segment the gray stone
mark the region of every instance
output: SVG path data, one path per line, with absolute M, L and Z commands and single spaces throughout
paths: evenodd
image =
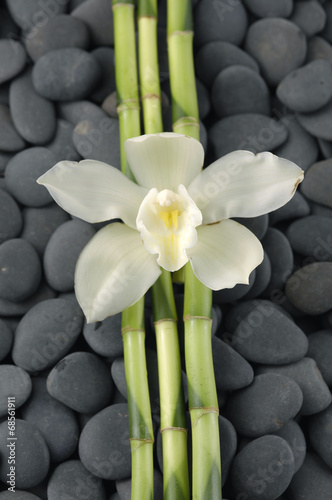
M 320 261 L 332 261 L 332 219 L 328 217 L 324 217 L 315 215 L 311 215 L 299 219 L 293 222 L 287 229 L 286 235 L 294 251 L 295 251 L 302 255 L 311 257 L 315 260 Z
M 0 319 L 0 361 L 1 361 L 6 358 L 6 357 L 9 353 L 11 349 L 13 341 L 13 333 L 12 331 L 2 319 Z
M 17 418 L 15 422 L 15 437 L 17 437 L 17 441 L 15 441 L 15 473 L 15 485 L 17 489 L 30 488 L 40 483 L 46 476 L 48 472 L 50 464 L 50 458 L 48 449 L 44 439 L 36 428 L 36 427 L 25 421 Z M 9 450 L 8 445 L 8 424 L 7 420 L 0 425 L 0 455 L 1 459 L 0 466 L 0 478 L 5 484 L 8 478 L 10 464 L 8 462 L 8 454 Z
M 51 18 L 59 14 L 64 13 L 70 0 L 61 0 L 53 3 L 48 0 L 41 0 L 37 2 L 34 0 L 6 0 L 7 6 L 12 17 L 17 24 L 25 31 L 34 30 L 36 26 L 43 24 L 48 24 Z
M 294 261 L 292 249 L 289 242 L 282 232 L 274 228 L 269 228 L 262 241 L 262 244 L 264 249 L 268 255 L 271 263 L 271 278 L 269 283 L 264 292 L 264 297 L 270 297 L 272 293 L 279 290 L 283 290 L 287 279 L 292 273 Z
M 46 386 L 46 379 L 38 377 L 33 377 L 32 382 L 32 392 L 28 400 L 21 409 L 22 418 L 36 427 L 45 440 L 50 453 L 50 457 L 53 462 L 60 462 L 68 459 L 73 453 L 77 447 L 79 435 L 79 430 L 77 420 L 73 411 L 49 395 Z
M 22 406 L 29 397 L 31 392 L 32 386 L 31 378 L 27 372 L 21 368 L 13 365 L 3 364 L 0 367 L 0 417 L 9 416 L 8 410 L 9 408 L 9 397 L 14 398 L 15 402 L 15 406 L 14 417 L 15 415 L 15 411 Z
M 42 500 L 41 497 L 37 496 L 32 493 L 25 491 L 15 489 L 15 500 Z M 2 491 L 0 494 L 0 500 L 12 500 L 12 496 L 13 496 L 12 492 L 7 490 L 8 491 Z
M 31 72 L 27 71 L 22 75 L 18 76 L 11 84 L 9 97 L 11 114 L 15 126 L 20 135 L 27 141 L 33 144 L 39 145 L 47 143 L 53 138 L 56 128 L 56 117 L 53 103 L 45 99 L 37 93 L 32 83 Z
M 329 496 L 332 489 L 332 478 L 331 471 L 318 456 L 313 453 L 307 453 L 305 460 L 301 468 L 294 476 L 287 491 L 291 496 L 292 500 L 310 500 L 314 498 L 316 500 L 326 500 Z
M 312 445 L 315 451 L 326 464 L 332 469 L 332 448 L 331 444 L 332 440 L 332 405 L 321 412 L 311 418 L 309 422 L 309 438 Z
M 241 149 L 251 151 L 255 153 L 273 150 L 285 142 L 288 135 L 287 129 L 284 124 L 264 115 L 254 114 L 240 114 L 221 119 L 210 128 L 209 135 L 215 154 L 215 159 L 223 156 L 235 150 Z
M 308 171 L 305 176 L 304 180 L 301 184 L 300 189 L 302 194 L 308 199 L 328 207 L 332 208 L 332 199 L 331 195 L 332 183 L 332 158 L 327 160 L 315 163 Z
M 286 441 L 289 445 L 292 451 L 294 458 L 294 473 L 297 472 L 302 465 L 305 458 L 306 452 L 306 442 L 305 437 L 301 428 L 297 422 L 293 420 L 290 420 L 277 431 L 272 434 L 280 437 Z
M 313 112 L 304 114 L 300 112 L 297 116 L 298 121 L 305 130 L 315 137 L 323 139 L 330 141 L 332 140 L 332 133 L 331 129 L 332 125 L 332 98 L 327 104 L 318 110 Z
M 18 201 L 22 204 L 29 207 L 41 207 L 51 203 L 53 199 L 45 187 L 36 183 L 38 178 L 55 165 L 56 159 L 53 153 L 45 148 L 39 147 L 33 147 L 16 154 L 8 163 L 5 172 L 5 180 L 7 189 L 14 197 Z
M 64 160 L 71 161 L 79 161 L 81 158 L 77 152 L 72 139 L 74 127 L 72 124 L 62 119 L 58 119 L 57 123 L 57 127 L 55 135 L 52 141 L 46 145 L 47 149 L 51 151 L 54 155 L 57 163 Z
M 240 48 L 230 43 L 222 41 L 213 41 L 202 46 L 197 53 L 195 61 L 196 71 L 199 78 L 206 86 L 211 86 L 215 78 L 220 72 L 229 67 L 234 65 L 238 65 L 247 67 L 258 73 L 259 71 L 258 65 L 254 59 Z
M 84 325 L 83 334 L 85 339 L 94 352 L 102 356 L 110 358 L 118 357 L 123 355 L 123 342 L 121 332 L 121 312 L 102 321 Z
M 7 106 L 0 104 L 0 151 L 12 153 L 22 150 L 25 147 L 26 143 L 18 133 L 13 123 L 11 115 L 9 110 Z M 1 45 L 0 48 L 1 51 Z
M 269 258 L 266 252 L 264 252 L 264 257 L 262 263 L 255 269 L 256 273 L 255 280 L 252 287 L 249 291 L 245 296 L 246 300 L 250 300 L 260 296 L 263 293 L 271 279 L 271 263 Z
M 14 238 L 6 241 L 0 245 L 0 298 L 16 302 L 25 300 L 38 290 L 41 279 L 41 264 L 37 253 L 30 243 L 20 238 Z
M 105 488 L 101 479 L 97 478 L 88 471 L 83 465 L 80 460 L 70 460 L 59 465 L 55 468 L 49 480 L 47 490 L 48 500 L 58 500 L 62 498 L 81 498 L 87 500 L 106 500 L 106 495 Z
M 301 113 L 307 113 L 315 111 L 321 108 L 328 103 L 332 96 L 332 68 L 330 62 L 325 60 L 317 60 L 311 62 L 304 66 L 288 73 L 279 84 L 276 91 L 278 98 L 289 108 Z
M 289 19 L 298 26 L 307 37 L 312 37 L 323 30 L 326 20 L 326 14 L 323 7 L 315 0 L 311 0 L 309 1 L 301 1 L 295 2 L 293 10 L 291 15 Z
M 21 212 L 17 204 L 10 194 L 0 188 L 0 244 L 7 240 L 17 237 L 20 233 L 22 228 L 22 217 Z
M 27 62 L 27 58 L 25 50 L 21 43 L 12 39 L 0 39 L 0 84 L 10 80 L 21 72 L 24 68 Z
M 46 285 L 42 280 L 40 285 L 35 293 L 25 300 L 19 302 L 15 302 L 0 298 L 0 315 L 7 317 L 23 316 L 27 311 L 40 302 L 50 299 L 55 298 L 56 292 Z
M 71 12 L 72 16 L 81 20 L 88 26 L 90 33 L 91 41 L 94 46 L 114 45 L 113 17 L 113 13 L 108 0 L 86 0 Z
M 113 48 L 109 47 L 98 47 L 91 52 L 91 55 L 96 59 L 100 66 L 101 77 L 99 82 L 90 95 L 90 99 L 95 102 L 100 103 L 111 93 L 115 90 L 115 75 L 114 56 L 114 52 Z
M 259 17 L 265 18 L 266 17 L 281 18 L 283 17 L 288 18 L 293 10 L 293 0 L 279 0 L 277 3 L 273 0 L 264 0 L 264 3 L 260 0 L 244 0 L 244 3 L 249 10 L 254 14 Z
M 107 115 L 100 107 L 93 103 L 84 99 L 83 101 L 65 102 L 59 102 L 58 107 L 60 117 L 76 126 L 80 122 L 86 120 L 101 120 L 107 117 Z
M 218 116 L 225 117 L 238 114 L 253 113 L 270 116 L 270 97 L 269 90 L 265 82 L 258 73 L 245 66 L 239 66 L 235 65 L 227 68 L 220 72 L 216 77 L 213 82 L 211 98 L 214 110 Z
M 32 78 L 35 89 L 42 96 L 50 100 L 63 101 L 78 100 L 88 96 L 100 79 L 101 71 L 97 61 L 90 53 L 78 48 L 66 48 L 52 51 L 45 54 L 35 64 L 32 74 Z
M 318 36 L 315 36 L 308 40 L 308 46 L 307 53 L 306 62 L 310 62 L 319 59 L 323 59 L 328 61 L 332 64 L 332 46 L 325 39 Z
M 303 398 L 302 392 L 298 384 L 294 382 L 291 378 L 275 373 L 266 373 L 255 376 L 253 383 L 249 386 L 235 392 L 229 397 L 226 409 L 227 413 L 227 418 L 231 421 L 238 433 L 248 437 L 258 437 L 276 431 L 296 416 L 302 406 Z
M 85 246 L 96 232 L 92 225 L 78 219 L 76 220 L 70 220 L 62 224 L 54 231 L 49 240 L 45 249 L 44 256 L 44 269 L 45 277 L 49 285 L 58 292 L 66 292 L 74 290 L 74 277 L 76 264 L 79 256 Z
M 16 330 L 12 353 L 12 357 L 15 364 L 31 372 L 37 372 L 53 366 L 58 361 L 68 352 L 77 339 L 81 332 L 83 321 L 83 316 L 82 311 L 70 301 L 63 299 L 49 299 L 37 304 L 26 313 L 21 320 Z
M 299 310 L 310 315 L 317 315 L 331 310 L 332 292 L 332 262 L 314 262 L 300 268 L 291 275 L 286 284 L 285 290 L 286 295 L 290 302 Z
M 317 364 L 318 368 L 322 375 L 324 380 L 328 386 L 332 386 L 332 366 L 331 362 L 332 350 L 332 330 L 319 330 L 309 335 L 308 339 L 309 345 L 307 356 L 315 360 Z
M 303 403 L 299 412 L 303 415 L 312 415 L 320 412 L 329 406 L 332 400 L 332 396 L 317 367 L 316 362 L 312 359 L 306 357 L 292 364 L 280 366 L 265 366 L 258 368 L 257 373 L 260 374 L 276 374 L 287 377 L 295 381 L 302 391 L 303 397 Z
M 79 455 L 83 464 L 93 475 L 106 480 L 119 480 L 129 478 L 131 471 L 131 456 L 129 436 L 129 425 L 128 404 L 116 404 L 103 409 L 89 420 L 82 431 L 79 442 Z
M 89 45 L 90 37 L 89 31 L 85 23 L 78 19 L 70 15 L 62 14 L 50 18 L 47 24 L 36 26 L 32 32 L 27 34 L 25 41 L 25 45 L 28 53 L 34 62 L 36 61 L 41 57 L 48 52 L 64 48 L 76 47 L 82 49 L 88 49 Z
M 263 76 L 267 82 L 272 85 L 278 85 L 283 78 L 291 71 L 302 65 L 305 59 L 307 46 L 305 37 L 301 30 L 293 23 L 285 19 L 279 18 L 267 18 L 254 22 L 250 27 L 247 34 L 245 46 L 246 50 L 251 56 L 255 58 L 259 65 Z

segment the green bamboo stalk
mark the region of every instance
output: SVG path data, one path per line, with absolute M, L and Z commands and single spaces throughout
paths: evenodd
M 189 500 L 189 490 L 187 448 L 187 434 L 184 405 L 180 353 L 177 326 L 177 318 L 171 276 L 169 272 L 163 270 L 161 276 L 152 288 L 155 327 L 157 347 L 159 379 L 162 443 L 163 447 L 163 468 L 164 500 Z M 162 121 L 157 46 L 157 0 L 139 0 L 138 7 L 139 67 L 140 71 L 141 93 L 145 133 L 158 133 L 163 130 Z
M 153 500 L 154 493 L 153 470 L 153 444 L 154 440 L 146 365 L 144 319 L 144 297 L 122 313 L 122 330 L 129 415 L 129 427 L 131 448 L 132 470 L 131 500 Z M 121 156 L 121 169 L 128 177 L 133 179 L 125 156 L 124 143 L 126 139 L 141 135 L 140 124 L 136 56 L 134 2 L 113 0 L 114 36 L 114 42 L 116 66 L 116 80 L 120 134 Z
M 189 263 L 185 267 L 185 293 L 184 306 L 186 370 L 188 379 L 189 399 L 189 406 L 192 428 L 193 469 L 192 495 L 194 500 L 221 500 L 221 471 L 218 416 L 219 412 L 212 357 L 211 334 L 211 324 L 212 292 L 196 278 Z M 191 1 L 167 0 L 167 25 L 169 62 L 173 117 L 173 130 L 193 137 L 199 140 L 199 125 L 198 108 L 193 57 L 193 42 Z

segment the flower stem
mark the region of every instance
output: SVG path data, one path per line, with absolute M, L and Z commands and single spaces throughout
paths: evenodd
M 152 288 L 155 327 L 157 347 L 160 397 L 161 427 L 163 451 L 163 466 L 164 500 L 189 500 L 188 462 L 187 457 L 187 434 L 184 405 L 180 353 L 177 326 L 177 318 L 171 276 L 169 272 L 163 270 L 161 276 Z M 157 0 L 139 0 L 138 7 L 139 68 L 140 72 L 141 92 L 145 133 L 158 133 L 163 131 L 162 120 L 157 45 Z
M 147 373 L 145 350 L 144 312 L 144 297 L 122 313 L 122 332 L 124 348 L 124 357 L 128 399 L 132 468 L 131 500 L 153 500 L 154 491 L 153 472 L 153 441 L 154 441 Z M 125 156 L 124 143 L 126 139 L 141 135 L 139 108 L 134 15 L 134 2 L 113 0 L 114 32 L 114 38 L 117 97 L 119 102 L 118 109 L 120 131 L 121 163 L 122 170 L 129 178 L 133 179 Z
M 221 472 L 218 415 L 218 404 L 213 367 L 211 337 L 211 322 L 212 291 L 203 285 L 195 276 L 189 263 L 185 267 L 185 290 L 184 307 L 186 368 L 188 380 L 189 398 L 189 408 L 192 426 L 193 458 L 192 469 L 193 473 L 192 494 L 194 500 L 221 500 Z M 199 140 L 199 129 L 198 108 L 193 57 L 193 42 L 191 1 L 167 0 L 167 26 L 170 80 L 172 99 L 173 121 L 173 130 L 193 137 Z

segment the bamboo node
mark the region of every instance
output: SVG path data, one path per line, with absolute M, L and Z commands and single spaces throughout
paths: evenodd
M 117 107 L 117 113 L 120 114 L 120 112 L 128 110 L 140 110 L 139 101 L 136 99 L 127 99 L 123 101 L 122 101 L 120 105 L 118 106 Z
M 190 408 L 189 409 L 189 413 L 190 412 L 194 410 L 202 410 L 202 413 L 195 419 L 193 423 L 193 427 L 195 427 L 199 420 L 201 418 L 205 415 L 211 413 L 213 413 L 219 415 L 219 409 L 215 407 L 192 407 Z
M 164 322 L 172 322 L 177 323 L 177 319 L 169 318 L 165 318 L 154 322 L 155 327 L 156 326 Z
M 125 6 L 124 5 L 128 7 L 135 8 L 135 5 L 127 2 L 128 1 L 120 1 L 117 3 L 112 5 L 112 10 L 116 10 L 114 9 L 121 6 Z
M 175 36 L 184 36 L 188 35 L 192 36 L 194 35 L 194 31 L 192 30 L 175 30 L 167 36 L 167 40 Z
M 185 116 L 177 120 L 173 123 L 173 130 L 176 131 L 176 129 L 181 127 L 181 128 L 185 126 L 191 126 L 199 128 L 199 124 L 196 118 L 194 117 L 189 116 Z
M 194 320 L 204 320 L 210 322 L 212 325 L 212 319 L 206 316 L 198 316 L 187 314 L 189 315 L 187 315 L 183 317 L 183 321 Z
M 137 441 L 137 445 L 133 448 L 131 449 L 132 453 L 138 449 L 139 448 L 147 444 L 152 444 L 154 443 L 154 439 L 146 439 L 130 438 L 130 441 Z
M 123 335 L 128 332 L 143 332 L 144 334 L 145 330 L 144 329 L 136 328 L 132 328 L 129 326 L 125 327 L 121 329 L 121 334 Z
M 161 99 L 160 95 L 159 95 L 155 93 L 148 93 L 144 95 L 141 98 L 142 100 L 156 98 L 154 99 L 159 99 L 157 100 L 161 101 Z
M 167 431 L 180 431 L 185 433 L 186 435 L 188 431 L 186 428 L 179 427 L 175 427 L 169 426 L 160 429 L 160 433 L 162 434 Z

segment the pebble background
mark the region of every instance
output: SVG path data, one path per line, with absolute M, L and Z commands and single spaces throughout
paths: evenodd
M 305 179 L 290 203 L 271 214 L 251 219 L 239 219 L 261 239 L 266 254 L 263 263 L 252 273 L 249 284 L 214 293 L 213 355 L 220 408 L 220 425 L 224 499 L 239 500 L 329 500 L 332 490 L 332 43 L 332 1 L 304 0 L 194 0 L 195 56 L 202 139 L 206 152 L 206 164 L 235 149 L 245 149 L 255 152 L 270 150 L 299 164 L 306 172 Z M 78 254 L 100 226 L 72 218 L 54 203 L 45 189 L 34 181 L 60 159 L 94 158 L 120 167 L 115 91 L 112 11 L 108 0 L 5 0 L 0 9 L 0 500 L 15 498 L 7 489 L 7 396 L 16 396 L 17 420 L 16 500 L 126 500 L 130 498 L 130 452 L 120 315 L 87 326 L 73 292 L 73 275 Z M 158 382 L 155 341 L 151 325 L 151 301 L 148 295 L 146 308 L 147 352 L 152 409 L 156 435 L 155 456 L 155 499 L 162 500 L 162 460 L 159 427 Z M 160 1 L 159 48 L 165 130 L 172 129 L 165 35 L 166 1 Z M 175 287 L 179 312 L 183 301 L 183 289 Z M 187 395 L 187 380 L 183 371 L 184 390 Z M 181 347 L 184 328 L 179 324 Z

